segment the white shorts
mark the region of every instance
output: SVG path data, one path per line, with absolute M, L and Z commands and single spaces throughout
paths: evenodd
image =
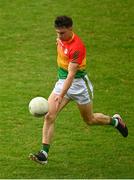
M 90 102 L 93 98 L 93 87 L 87 75 L 86 74 L 84 78 L 78 78 L 74 79 L 72 84 L 70 88 L 68 90 L 65 96 L 65 98 L 72 100 L 73 100 L 79 104 L 86 104 Z M 63 87 L 63 85 L 65 81 L 65 79 L 59 79 L 56 83 L 54 88 L 53 91 L 56 94 L 60 94 Z

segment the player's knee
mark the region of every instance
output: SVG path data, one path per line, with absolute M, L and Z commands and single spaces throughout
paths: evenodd
M 92 125 L 96 124 L 96 119 L 94 115 L 95 114 L 92 115 L 87 117 L 85 120 L 86 123 L 91 126 Z
M 45 121 L 50 122 L 48 123 L 53 123 L 55 121 L 56 115 L 53 114 L 49 112 L 45 115 Z
M 87 122 L 87 124 L 91 126 L 92 125 L 94 125 L 94 122 L 92 118 L 89 118 Z
M 93 125 L 94 123 L 94 117 L 92 116 L 88 117 L 90 116 L 86 117 L 85 116 L 84 121 L 85 121 L 87 125 Z

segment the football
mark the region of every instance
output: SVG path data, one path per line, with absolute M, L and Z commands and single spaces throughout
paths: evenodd
M 49 109 L 48 105 L 48 101 L 43 97 L 36 97 L 32 99 L 29 103 L 29 111 L 33 116 L 37 117 L 41 117 L 45 115 L 48 111 L 48 107 Z

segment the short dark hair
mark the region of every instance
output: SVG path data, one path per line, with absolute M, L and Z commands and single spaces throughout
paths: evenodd
M 72 18 L 71 18 L 67 16 L 57 16 L 54 22 L 55 29 L 56 28 L 60 28 L 64 27 L 67 28 L 72 27 L 73 23 Z

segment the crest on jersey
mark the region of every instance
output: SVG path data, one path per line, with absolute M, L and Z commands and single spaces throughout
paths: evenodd
M 68 53 L 68 49 L 65 49 L 64 52 L 64 54 L 67 54 Z

